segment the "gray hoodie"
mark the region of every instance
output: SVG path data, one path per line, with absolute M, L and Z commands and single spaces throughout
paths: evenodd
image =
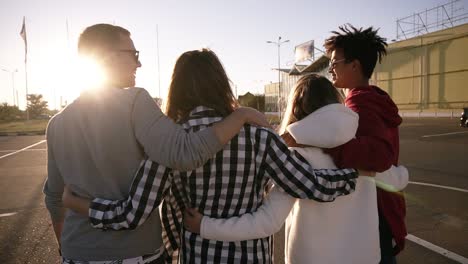
M 53 221 L 65 220 L 61 239 L 62 253 L 65 258 L 77 260 L 109 260 L 135 257 L 156 252 L 162 246 L 160 218 L 157 211 L 138 229 L 130 231 L 103 231 L 92 228 L 87 218 L 68 210 L 65 215 L 61 200 L 64 184 L 69 185 L 71 190 L 85 197 L 101 197 L 113 200 L 118 200 L 127 197 L 133 176 L 146 154 L 150 159 L 172 168 L 184 170 L 197 168 L 222 148 L 211 128 L 195 133 L 188 133 L 164 115 L 146 90 L 137 87 L 127 89 L 102 89 L 90 92 L 86 92 L 50 120 L 47 130 L 48 168 L 48 177 L 44 186 L 45 202 Z

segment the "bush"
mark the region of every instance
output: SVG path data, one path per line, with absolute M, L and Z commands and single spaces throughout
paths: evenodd
M 19 120 L 24 119 L 24 112 L 20 110 L 17 106 L 12 106 L 7 104 L 9 103 L 2 103 L 0 106 L 0 121 L 4 121 L 6 122 Z

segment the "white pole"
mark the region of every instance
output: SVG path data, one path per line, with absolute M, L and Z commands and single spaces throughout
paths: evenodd
M 279 118 L 281 122 L 282 116 L 281 97 L 281 77 L 280 60 L 280 51 L 281 39 L 281 35 L 278 39 L 278 85 L 278 104 Z
M 29 121 L 30 116 L 29 116 L 28 99 L 28 85 L 27 68 L 27 60 L 25 60 L 25 83 L 26 99 L 26 113 L 27 121 Z
M 269 43 L 277 45 L 278 49 L 278 99 L 277 104 L 279 115 L 280 121 L 282 116 L 281 103 L 281 82 L 280 55 L 280 48 L 281 44 L 288 42 L 289 42 L 289 40 L 281 41 L 281 36 L 278 37 L 278 42 L 272 41 L 267 41 L 267 43 Z
M 13 105 L 17 106 L 16 105 L 15 91 L 14 76 L 14 75 L 17 71 L 17 69 L 16 69 L 12 71 L 11 74 L 12 83 L 13 99 Z
M 160 63 L 159 46 L 159 36 L 158 25 L 156 25 L 156 32 L 157 50 L 157 59 L 158 77 L 158 96 L 159 100 L 162 100 L 161 97 L 160 77 Z

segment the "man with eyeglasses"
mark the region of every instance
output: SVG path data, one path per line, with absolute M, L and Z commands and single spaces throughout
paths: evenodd
M 343 26 L 324 42 L 327 53 L 331 55 L 329 71 L 331 75 L 334 86 L 345 90 L 346 96 L 345 105 L 359 114 L 359 125 L 355 138 L 343 145 L 327 151 L 333 158 L 337 167 L 351 167 L 369 171 L 383 172 L 393 165 L 398 165 L 399 147 L 399 133 L 398 128 L 402 121 L 398 113 L 398 108 L 391 98 L 386 92 L 374 85 L 370 85 L 369 80 L 374 70 L 376 63 L 381 61 L 386 54 L 386 39 L 379 36 L 378 31 L 370 27 L 365 29 L 361 28 L 356 28 L 349 24 Z M 404 248 L 406 233 L 405 219 L 406 209 L 403 193 L 391 193 L 377 187 L 377 200 L 379 217 L 380 263 L 385 264 L 392 264 L 397 262 L 395 256 Z
M 83 197 L 102 197 L 117 200 L 128 196 L 133 174 L 139 167 L 141 161 L 146 157 L 168 167 L 180 170 L 191 170 L 201 166 L 221 149 L 242 127 L 246 123 L 269 126 L 264 115 L 250 108 L 239 108 L 222 121 L 204 130 L 189 133 L 164 115 L 146 90 L 134 87 L 136 70 L 141 66 L 139 55 L 130 36 L 130 32 L 122 27 L 106 24 L 98 24 L 86 28 L 80 36 L 78 44 L 79 55 L 91 58 L 101 65 L 107 77 L 105 82 L 99 89 L 83 92 L 79 97 L 51 119 L 47 129 L 48 177 L 44 185 L 45 203 L 50 214 L 54 231 L 58 242 L 63 263 L 91 264 L 120 263 L 163 263 L 163 246 L 161 236 L 161 222 L 157 211 L 138 229 L 133 231 L 105 232 L 92 228 L 87 218 L 70 211 L 65 211 L 61 201 L 65 184 L 70 190 Z

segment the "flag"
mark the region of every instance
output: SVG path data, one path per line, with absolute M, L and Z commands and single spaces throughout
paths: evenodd
M 20 33 L 20 35 L 24 41 L 25 47 L 25 63 L 27 60 L 27 37 L 26 32 L 25 17 L 23 17 L 23 22 L 22 27 Z

